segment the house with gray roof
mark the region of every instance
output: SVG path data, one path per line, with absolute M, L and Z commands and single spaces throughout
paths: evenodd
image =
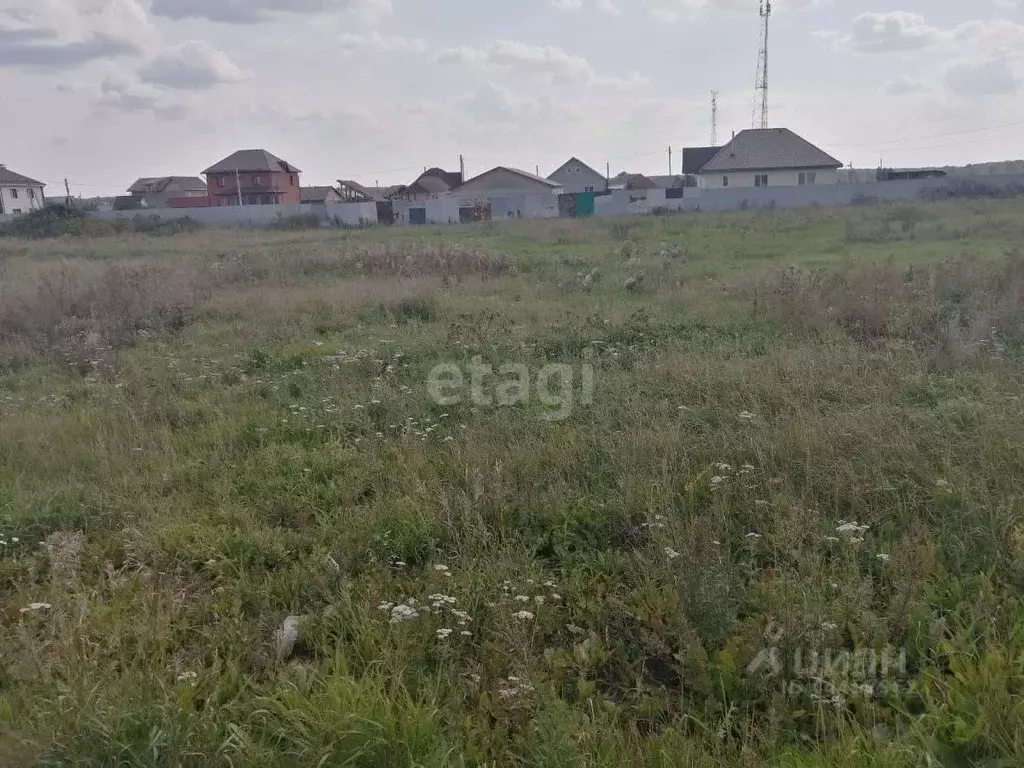
M 563 188 L 565 194 L 576 193 L 603 192 L 608 189 L 608 181 L 605 176 L 601 174 L 574 156 L 567 161 L 547 177 L 551 181 L 555 182 Z
M 44 192 L 45 185 L 41 182 L 15 172 L 0 163 L 0 215 L 17 215 L 44 208 L 45 203 Z
M 211 206 L 262 205 L 299 205 L 301 198 L 300 169 L 262 149 L 251 149 L 237 151 L 204 171 L 207 181 L 208 194 Z
M 192 198 L 205 197 L 207 193 L 207 184 L 202 178 L 190 176 L 166 176 L 164 177 L 146 177 L 140 178 L 128 188 L 128 192 L 134 202 L 134 208 L 165 208 L 170 207 L 169 200 L 173 198 Z
M 842 167 L 841 162 L 788 129 L 781 128 L 743 130 L 701 167 L 699 175 L 700 186 L 705 189 L 834 184 L 838 181 L 838 169 Z

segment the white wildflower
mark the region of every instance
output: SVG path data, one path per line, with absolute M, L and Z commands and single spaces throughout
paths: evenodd
M 762 536 L 755 532 L 750 532 L 745 535 L 745 538 L 750 539 L 757 540 L 762 538 Z
M 524 610 L 512 615 L 517 619 L 521 621 L 526 621 L 535 619 L 535 615 L 528 611 Z
M 441 628 L 436 630 L 436 635 L 439 640 L 447 640 L 450 635 L 452 634 L 453 630 L 448 628 Z
M 11 540 L 14 543 L 18 543 L 20 542 L 20 538 L 18 537 L 13 537 L 12 535 Z
M 419 613 L 410 606 L 402 604 L 398 605 L 391 609 L 391 624 L 397 624 L 403 622 L 415 620 L 419 617 Z
M 554 582 L 549 580 L 544 582 L 543 586 L 550 588 L 557 588 L 557 584 Z
M 543 605 L 545 601 L 545 597 L 537 595 L 534 599 L 535 603 L 539 605 Z
M 460 631 L 460 636 L 465 637 L 471 637 L 473 633 L 467 630 L 462 630 L 464 631 Z
M 517 595 L 514 599 L 515 601 L 524 603 L 528 603 L 530 600 L 529 596 L 525 595 Z
M 754 414 L 748 411 L 743 411 L 739 414 L 739 418 L 744 421 L 751 421 L 755 418 Z
M 177 675 L 176 681 L 181 682 L 190 682 L 196 680 L 198 676 L 196 672 L 192 671 L 187 671 Z
M 664 551 L 669 560 L 673 560 L 678 558 L 681 556 L 679 552 L 671 548 L 666 547 Z
M 725 479 L 724 477 L 716 475 L 711 478 L 710 482 L 713 488 L 717 488 L 719 486 L 724 483 Z
M 718 463 L 714 465 L 718 471 L 723 473 L 727 473 L 732 471 L 732 466 L 728 464 L 724 463 Z
M 381 602 L 378 606 L 378 610 L 385 612 L 390 612 L 395 604 L 391 602 Z
M 553 601 L 558 602 L 562 599 L 561 595 L 556 593 L 552 593 L 551 598 Z
M 837 629 L 837 624 L 830 622 L 824 622 L 821 626 L 822 629 L 826 631 L 832 631 Z
M 449 572 L 448 566 L 442 564 L 438 564 L 433 566 L 433 570 L 443 573 Z
M 888 554 L 879 553 L 876 556 L 877 559 L 883 562 L 889 562 L 892 557 Z

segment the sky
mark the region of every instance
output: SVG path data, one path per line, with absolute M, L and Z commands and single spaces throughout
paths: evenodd
M 711 139 L 711 90 L 719 91 L 719 142 L 751 126 L 759 44 L 758 0 L 145 0 L 0 0 L 0 164 L 47 183 L 55 195 L 67 177 L 74 195 L 122 194 L 140 176 L 196 175 L 238 148 L 264 148 L 303 170 L 302 184 L 330 184 L 341 178 L 367 183 L 410 183 L 426 165 L 456 170 L 463 154 L 469 176 L 500 164 L 548 174 L 574 155 L 602 172 L 669 173 L 669 146 L 677 173 L 681 147 L 707 145 Z M 844 162 L 858 167 L 947 165 L 1024 158 L 1024 0 L 899 0 L 774 0 L 769 39 L 769 124 L 790 128 Z

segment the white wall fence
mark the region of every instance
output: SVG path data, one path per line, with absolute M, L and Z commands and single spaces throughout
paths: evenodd
M 138 217 L 171 221 L 187 218 L 200 223 L 216 227 L 265 227 L 296 216 L 317 216 L 324 225 L 349 226 L 373 225 L 378 223 L 376 203 L 364 203 L 279 205 L 232 206 L 202 208 L 162 209 L 151 209 L 95 212 L 88 214 L 92 218 L 103 220 L 134 219 Z
M 663 211 L 707 212 L 765 208 L 795 208 L 811 206 L 841 206 L 863 203 L 922 199 L 972 187 L 980 191 L 1024 192 L 1024 174 L 1001 174 L 984 176 L 964 176 L 935 179 L 782 187 L 710 189 L 686 188 L 682 198 L 667 198 L 664 189 L 640 191 L 617 190 L 595 199 L 595 216 L 640 215 Z M 325 226 L 364 226 L 378 223 L 376 203 L 360 203 L 283 205 L 93 212 L 89 216 L 103 220 L 132 219 L 139 217 L 174 220 L 187 218 L 214 227 L 254 227 L 269 226 L 293 216 L 316 215 Z M 553 194 L 529 194 L 496 192 L 485 197 L 462 197 L 456 194 L 418 201 L 395 201 L 393 205 L 397 224 L 410 224 L 409 210 L 414 208 L 425 209 L 426 224 L 454 224 L 460 221 L 459 208 L 490 201 L 493 218 L 558 218 L 558 196 Z M 0 225 L 16 217 L 10 215 L 0 215 Z

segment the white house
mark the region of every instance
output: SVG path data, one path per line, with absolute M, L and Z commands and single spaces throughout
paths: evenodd
M 743 130 L 704 165 L 699 174 L 700 188 L 708 189 L 835 184 L 838 180 L 838 169 L 842 167 L 841 162 L 788 129 L 781 128 Z
M 461 207 L 490 204 L 492 218 L 542 218 L 558 216 L 558 196 L 565 190 L 560 183 L 514 168 L 498 166 L 469 180 L 452 190 L 450 194 L 458 200 Z
M 5 165 L 0 164 L 0 214 L 17 215 L 44 208 L 45 203 L 43 183 L 9 170 Z
M 565 193 L 604 192 L 608 187 L 608 182 L 605 177 L 574 156 L 547 177 L 548 179 L 561 185 Z

